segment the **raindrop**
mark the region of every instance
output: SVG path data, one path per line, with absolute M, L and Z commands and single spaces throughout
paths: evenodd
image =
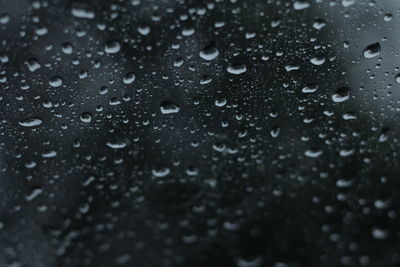
M 350 95 L 350 88 L 345 86 L 338 88 L 332 96 L 332 100 L 337 103 L 340 103 L 345 101 L 349 99 Z
M 297 10 L 302 10 L 310 7 L 310 3 L 306 1 L 302 1 L 298 0 L 300 1 L 295 1 L 293 5 L 294 9 Z
M 348 7 L 353 5 L 354 4 L 356 0 L 342 0 L 342 3 L 343 7 Z
M 41 119 L 33 117 L 32 117 L 25 119 L 19 122 L 19 125 L 26 127 L 35 127 L 41 125 L 43 121 Z
M 66 42 L 62 44 L 61 49 L 64 54 L 72 54 L 73 51 L 73 47 L 71 43 L 67 42 Z
M 363 53 L 364 57 L 370 59 L 368 58 L 373 58 L 379 55 L 381 50 L 381 46 L 380 46 L 379 42 L 377 42 L 367 46 L 364 50 Z
M 219 53 L 218 49 L 216 47 L 215 42 L 212 42 L 206 46 L 200 51 L 199 56 L 203 59 L 207 61 L 211 61 L 218 57 Z
M 321 57 L 315 57 L 311 59 L 310 62 L 314 65 L 321 65 L 325 63 L 325 58 Z
M 239 63 L 234 63 L 227 67 L 227 72 L 231 74 L 238 75 L 246 72 L 247 70 L 247 69 L 246 65 Z
M 60 77 L 56 76 L 57 77 L 53 77 L 49 82 L 50 86 L 57 88 L 55 87 L 60 87 L 63 83 L 62 79 Z
M 89 112 L 85 112 L 80 115 L 80 119 L 82 122 L 89 123 L 92 121 L 92 114 Z
M 312 149 L 314 150 L 309 150 L 305 151 L 304 155 L 305 153 L 305 157 L 306 156 L 310 158 L 317 158 L 323 154 L 323 151 L 322 150 Z
M 160 109 L 162 114 L 171 114 L 178 113 L 180 111 L 180 107 L 176 104 L 170 101 L 162 101 L 160 105 Z
M 39 69 L 41 68 L 41 66 L 38 61 L 34 58 L 30 58 L 26 63 L 30 72 L 34 72 Z
M 150 26 L 146 25 L 141 25 L 138 27 L 138 31 L 141 35 L 145 36 L 149 34 L 150 32 Z
M 47 150 L 49 151 L 44 151 L 46 152 L 42 153 L 42 157 L 45 158 L 53 158 L 57 156 L 57 152 L 54 150 Z
M 396 82 L 399 83 L 400 83 L 400 73 L 396 75 L 395 78 Z
M 127 145 L 127 143 L 122 141 L 118 141 L 114 142 L 107 142 L 106 145 L 111 148 L 114 149 L 121 149 L 126 147 Z
M 0 15 L 0 24 L 5 24 L 9 23 L 10 19 L 10 18 L 9 14 L 5 13 L 4 13 Z
M 106 43 L 105 48 L 105 52 L 109 54 L 114 54 L 119 52 L 121 47 L 119 43 L 115 41 L 110 42 Z
M 92 11 L 79 7 L 74 7 L 71 9 L 71 13 L 74 17 L 79 18 L 93 19 L 95 17 L 95 13 Z
M 377 228 L 374 228 L 372 231 L 372 236 L 376 239 L 386 239 L 388 235 L 387 231 Z
M 158 178 L 166 177 L 166 176 L 170 174 L 170 169 L 165 167 L 164 168 L 154 169 L 152 171 L 152 175 Z
M 304 88 L 303 86 L 302 91 L 304 93 L 313 93 L 317 91 L 318 90 L 318 86 L 319 85 L 315 84 L 309 83 L 311 84 L 307 84 Z
M 132 84 L 135 80 L 136 76 L 133 72 L 129 72 L 131 73 L 127 73 L 124 77 L 123 80 L 124 84 L 128 84 L 126 85 Z

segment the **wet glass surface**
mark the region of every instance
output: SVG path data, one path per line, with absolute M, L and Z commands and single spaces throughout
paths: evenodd
M 400 266 L 400 260 L 400 164 L 399 160 L 400 69 L 400 1 L 326 0 L 292 1 L 266 0 L 152 1 L 138 0 L 124 1 L 0 0 L 0 266 L 68 267 L 95 266 L 188 266 L 286 267 L 311 266 Z

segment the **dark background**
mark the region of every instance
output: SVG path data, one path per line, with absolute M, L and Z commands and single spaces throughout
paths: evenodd
M 290 1 L 266 0 L 165 1 L 161 0 L 103 1 L 49 1 L 0 0 L 0 266 L 31 266 L 35 267 L 72 266 L 219 266 L 257 267 L 316 266 L 400 266 L 399 190 L 400 186 L 399 139 L 400 84 L 396 80 L 400 64 L 399 1 L 328 0 Z M 204 48 L 207 53 L 218 51 L 218 56 L 210 62 L 199 56 Z M 246 72 L 234 75 L 226 70 L 231 67 L 246 66 Z M 374 44 L 376 57 L 364 58 L 364 50 Z M 163 114 L 160 108 L 173 106 L 178 113 Z M 135 81 L 126 85 L 123 77 L 135 73 Z M 318 88 L 314 93 L 304 93 L 303 87 Z M 61 86 L 54 87 L 55 76 L 62 80 Z M 121 48 L 115 53 L 107 53 L 114 47 Z M 26 127 L 32 120 L 39 125 Z M 332 101 L 338 95 L 344 102 Z

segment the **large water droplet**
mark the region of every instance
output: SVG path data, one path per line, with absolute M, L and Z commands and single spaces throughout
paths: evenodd
M 142 35 L 145 36 L 149 34 L 151 29 L 150 30 L 150 26 L 143 24 L 144 25 L 140 25 L 138 28 L 138 32 Z
M 127 73 L 124 77 L 123 80 L 124 84 L 128 84 L 126 85 L 133 83 L 135 81 L 136 75 L 134 73 L 130 72 L 131 73 Z
M 301 1 L 299 0 L 297 1 L 295 1 L 293 5 L 294 9 L 297 10 L 302 10 L 310 7 L 310 3 L 306 1 L 302 0 Z
M 50 86 L 55 87 L 55 88 L 61 86 L 63 82 L 61 78 L 57 76 L 55 77 L 53 77 L 49 82 Z
M 162 114 L 171 114 L 178 113 L 180 109 L 180 107 L 176 104 L 170 101 L 162 101 L 160 105 L 160 109 Z
M 166 176 L 170 174 L 170 170 L 171 169 L 163 167 L 165 168 L 153 169 L 152 172 L 153 176 L 158 177 L 156 178 L 161 178 Z
M 307 84 L 302 90 L 303 93 L 313 93 L 317 91 L 318 90 L 318 86 L 319 85 L 315 84 L 309 83 L 311 84 Z
M 85 112 L 80 115 L 80 119 L 82 122 L 89 123 L 92 121 L 92 117 L 91 113 L 87 112 Z
M 127 145 L 127 143 L 122 141 L 116 141 L 114 142 L 107 142 L 107 144 L 106 145 L 111 148 L 114 149 L 121 149 L 126 147 Z
M 79 18 L 93 19 L 95 17 L 95 13 L 93 11 L 85 9 L 81 7 L 74 7 L 71 9 L 71 13 L 74 17 Z
M 343 102 L 349 99 L 350 88 L 345 86 L 338 88 L 332 96 L 332 100 L 337 103 Z
M 229 66 L 228 65 L 227 72 L 229 73 L 237 75 L 244 73 L 248 70 L 247 69 L 246 65 L 239 63 L 234 63 Z
M 379 42 L 377 42 L 368 46 L 364 49 L 363 54 L 365 58 L 373 58 L 379 55 L 381 50 L 381 46 L 380 46 Z
M 203 59 L 209 61 L 211 61 L 218 57 L 219 53 L 218 49 L 216 47 L 215 42 L 212 42 L 206 46 L 200 51 L 199 56 Z
M 61 49 L 63 53 L 68 54 L 72 54 L 73 50 L 73 47 L 71 43 L 67 42 L 66 42 L 62 44 Z
M 115 41 L 111 42 L 106 43 L 105 48 L 105 52 L 109 54 L 119 53 L 117 52 L 119 52 L 121 47 L 119 43 Z
M 30 72 L 34 72 L 39 69 L 41 68 L 41 66 L 38 61 L 34 58 L 30 58 L 26 63 Z
M 19 122 L 19 125 L 26 127 L 33 127 L 41 125 L 43 121 L 41 119 L 33 117 L 29 117 L 31 118 L 27 118 Z

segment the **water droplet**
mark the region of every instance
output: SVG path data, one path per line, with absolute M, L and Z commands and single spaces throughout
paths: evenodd
M 393 17 L 392 14 L 388 13 L 384 15 L 384 21 L 388 22 L 392 20 Z
M 399 83 L 400 83 L 400 73 L 396 75 L 395 78 L 396 82 Z
M 380 46 L 379 42 L 377 42 L 375 43 L 370 45 L 365 48 L 363 52 L 364 57 L 370 59 L 368 58 L 373 58 L 379 55 L 381 50 L 381 46 Z
M 72 54 L 73 50 L 73 47 L 71 43 L 67 42 L 66 42 L 62 44 L 61 49 L 63 53 L 68 54 Z
M 43 121 L 41 119 L 33 117 L 32 117 L 25 119 L 19 122 L 19 125 L 26 127 L 33 127 L 41 125 Z
M 288 72 L 295 71 L 300 69 L 300 66 L 298 65 L 287 65 L 286 67 L 285 65 L 285 70 Z
M 71 9 L 71 13 L 74 17 L 79 18 L 93 19 L 95 17 L 95 13 L 93 11 L 86 9 L 82 7 L 74 7 Z
M 303 93 L 313 93 L 317 91 L 319 87 L 317 86 L 319 85 L 315 84 L 309 83 L 311 84 L 307 84 L 302 90 Z
M 355 2 L 355 0 L 342 0 L 342 3 L 343 7 L 347 7 L 352 6 Z
M 145 36 L 149 34 L 151 29 L 150 30 L 150 26 L 146 25 L 142 24 L 144 25 L 141 25 L 138 27 L 138 31 L 141 35 Z
M 92 114 L 89 112 L 85 112 L 80 115 L 80 119 L 82 122 L 89 123 L 92 121 Z
M 324 20 L 320 19 L 315 19 L 317 20 L 313 23 L 313 27 L 318 30 L 319 30 L 326 26 L 326 24 Z
M 195 29 L 193 28 L 184 28 L 182 31 L 182 35 L 185 36 L 190 36 L 194 34 L 195 33 Z
M 275 126 L 273 126 L 270 132 L 270 133 L 273 138 L 277 138 L 279 135 L 280 131 L 280 127 L 277 125 Z
M 63 82 L 61 78 L 57 76 L 55 77 L 53 77 L 49 82 L 50 86 L 54 87 L 57 88 L 55 87 L 59 87 L 61 86 Z
M 119 52 L 121 47 L 119 43 L 115 41 L 110 42 L 106 43 L 105 48 L 105 52 L 109 54 L 114 54 Z
M 165 167 L 164 168 L 154 169 L 152 171 L 152 175 L 158 178 L 166 177 L 166 176 L 170 174 L 170 169 Z
M 215 101 L 215 106 L 220 107 L 224 107 L 226 105 L 227 101 L 224 97 L 223 99 L 219 99 Z
M 38 61 L 34 58 L 30 58 L 26 63 L 30 72 L 34 72 L 39 69 L 41 68 L 41 66 Z
M 215 44 L 215 42 L 212 42 L 206 46 L 200 51 L 199 56 L 203 59 L 207 61 L 211 61 L 218 57 L 219 53 L 219 52 Z
M 305 151 L 304 155 L 310 158 L 317 158 L 323 154 L 323 151 L 318 149 L 314 149 L 310 150 Z
M 10 19 L 10 18 L 9 14 L 5 13 L 4 13 L 0 15 L 0 24 L 5 24 L 9 23 Z
M 325 58 L 321 57 L 315 57 L 311 59 L 310 62 L 314 65 L 321 65 L 325 63 Z
M 126 147 L 127 145 L 127 143 L 122 141 L 117 141 L 113 142 L 107 142 L 106 145 L 111 148 L 114 149 L 121 149 Z
M 388 232 L 384 230 L 378 228 L 374 228 L 372 231 L 372 236 L 376 239 L 386 239 L 388 235 Z
M 35 199 L 37 197 L 43 193 L 43 189 L 39 188 L 35 188 L 37 189 L 33 189 L 30 194 L 25 197 L 25 198 L 27 201 L 31 201 Z
M 241 63 L 234 63 L 227 67 L 227 72 L 231 74 L 238 75 L 246 72 L 247 70 L 247 66 Z
M 127 85 L 131 84 L 135 81 L 136 77 L 136 76 L 133 72 L 129 72 L 131 73 L 127 73 L 124 77 L 123 80 L 124 84 L 128 84 Z
M 57 152 L 54 150 L 49 150 L 45 151 L 43 154 L 42 152 L 42 157 L 45 158 L 53 158 L 57 156 Z
M 212 80 L 212 78 L 206 75 L 205 75 L 201 78 L 200 83 L 202 85 L 207 84 L 211 82 Z
M 180 111 L 180 107 L 176 104 L 170 101 L 162 101 L 160 105 L 160 109 L 162 114 L 171 114 L 178 113 Z
M 294 9 L 297 10 L 302 10 L 310 7 L 310 3 L 307 1 L 303 1 L 297 0 L 299 1 L 295 1 L 293 5 Z
M 350 88 L 345 86 L 338 88 L 332 96 L 332 100 L 337 103 L 340 103 L 345 101 L 349 99 L 350 95 Z

